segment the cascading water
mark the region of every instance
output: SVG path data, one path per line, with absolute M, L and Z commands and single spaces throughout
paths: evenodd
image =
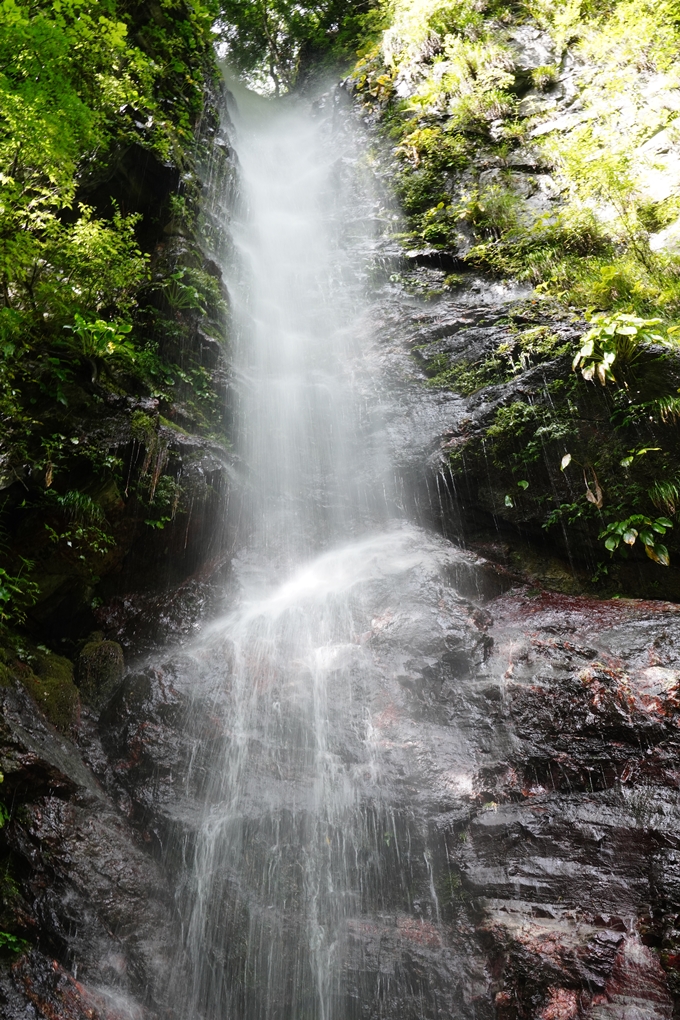
M 399 705 L 412 675 L 448 656 L 448 669 L 464 668 L 476 646 L 446 575 L 445 544 L 399 521 L 391 491 L 389 464 L 380 441 L 380 398 L 370 374 L 370 344 L 362 325 L 373 203 L 356 140 L 333 108 L 319 112 L 241 97 L 235 124 L 243 193 L 234 234 L 239 259 L 229 266 L 237 327 L 238 452 L 247 475 L 243 512 L 246 536 L 237 565 L 240 605 L 212 626 L 193 650 L 194 696 L 210 700 L 216 731 L 197 757 L 205 771 L 205 810 L 188 867 L 185 889 L 186 947 L 181 989 L 173 988 L 174 1006 L 182 1017 L 334 1020 L 364 1016 L 429 1016 L 452 1006 L 455 970 L 439 933 L 442 845 L 429 837 L 418 787 L 437 750 L 449 778 L 434 784 L 436 797 L 464 783 L 470 753 L 461 734 L 448 727 L 445 748 L 435 719 L 426 724 L 433 742 L 429 750 L 416 741 L 407 721 L 399 729 Z

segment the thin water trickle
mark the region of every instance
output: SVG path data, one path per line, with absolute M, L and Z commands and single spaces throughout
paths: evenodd
M 234 114 L 242 191 L 233 230 L 238 259 L 224 268 L 231 288 L 237 334 L 235 358 L 238 398 L 236 449 L 246 470 L 245 518 L 248 531 L 236 566 L 242 593 L 238 607 L 207 630 L 192 654 L 210 695 L 219 736 L 208 765 L 204 813 L 184 891 L 188 983 L 172 992 L 182 1016 L 210 1020 L 341 1020 L 368 1015 L 400 1015 L 400 976 L 375 963 L 364 943 L 368 917 L 381 916 L 391 939 L 439 922 L 440 908 L 427 836 L 403 796 L 395 801 L 393 779 L 386 778 L 385 755 L 419 752 L 412 734 L 386 741 L 391 696 L 386 688 L 421 640 L 417 612 L 431 620 L 441 597 L 430 582 L 440 550 L 433 539 L 399 521 L 393 507 L 389 463 L 380 440 L 380 398 L 371 370 L 371 341 L 363 324 L 376 201 L 355 128 L 336 110 L 333 96 L 317 110 L 241 96 Z M 414 577 L 430 587 L 426 609 L 412 608 Z M 430 992 L 408 976 L 407 986 L 420 1003 Z M 388 652 L 375 651 L 385 634 L 397 634 Z

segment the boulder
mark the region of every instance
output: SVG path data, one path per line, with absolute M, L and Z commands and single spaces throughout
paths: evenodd
M 124 660 L 123 649 L 116 641 L 105 640 L 99 631 L 90 637 L 81 651 L 77 663 L 77 681 L 83 699 L 95 708 L 100 708 L 112 695 L 122 680 L 124 671 Z

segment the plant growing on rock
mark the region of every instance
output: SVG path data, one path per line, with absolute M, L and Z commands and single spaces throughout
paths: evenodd
M 632 364 L 640 356 L 642 345 L 646 343 L 664 343 L 664 337 L 651 329 L 661 323 L 661 319 L 643 319 L 631 314 L 619 313 L 613 316 L 599 315 L 594 317 L 594 324 L 582 339 L 582 346 L 573 359 L 572 366 L 574 370 L 580 369 L 582 377 L 587 381 L 598 380 L 603 387 L 609 382 L 616 382 L 612 367 L 616 363 L 624 366 Z
M 106 529 L 106 517 L 100 505 L 87 494 L 76 490 L 70 490 L 62 496 L 51 490 L 46 490 L 45 497 L 46 502 L 58 510 L 67 527 L 62 526 L 57 529 L 47 522 L 45 525 L 50 541 L 56 544 L 62 543 L 68 548 L 73 550 L 80 561 L 85 562 L 91 552 L 103 557 L 115 544 L 115 539 Z
M 101 319 L 87 320 L 77 312 L 74 317 L 75 325 L 63 327 L 73 332 L 74 336 L 78 338 L 77 351 L 93 366 L 93 383 L 108 364 L 132 365 L 135 361 L 137 352 L 133 343 L 127 339 L 132 330 L 132 324 L 123 322 L 108 322 Z
M 36 602 L 39 595 L 39 586 L 28 577 L 34 565 L 32 561 L 22 557 L 22 566 L 18 574 L 12 574 L 0 566 L 0 622 L 5 623 L 12 621 L 17 624 L 21 624 L 25 622 L 27 610 Z
M 612 555 L 623 544 L 632 548 L 639 539 L 648 557 L 660 565 L 669 566 L 670 560 L 667 547 L 658 540 L 665 535 L 666 531 L 673 527 L 673 523 L 666 517 L 661 517 L 654 519 L 641 514 L 633 514 L 624 520 L 611 522 L 600 534 L 599 538 L 604 541 L 605 546 Z

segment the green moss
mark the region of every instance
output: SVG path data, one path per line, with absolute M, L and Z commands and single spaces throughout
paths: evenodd
M 130 431 L 133 438 L 138 442 L 143 444 L 147 444 L 153 440 L 156 431 L 155 424 L 152 418 L 141 410 L 137 410 L 132 413 L 130 423 Z
M 122 678 L 124 670 L 124 662 L 123 651 L 120 645 L 112 641 L 104 640 L 98 633 L 83 648 L 79 656 L 77 666 L 77 680 L 79 689 L 84 700 L 96 707 L 103 705 L 113 692 Z
M 80 705 L 78 691 L 73 679 L 73 666 L 70 660 L 50 652 L 36 648 L 25 656 L 28 668 L 20 673 L 21 681 L 46 717 L 56 728 L 66 733 L 78 721 Z
M 171 429 L 185 436 L 191 434 L 186 430 L 177 424 L 167 419 L 162 416 L 159 416 L 159 420 L 160 424 L 167 428 Z
M 443 354 L 433 359 L 427 369 L 435 373 L 428 381 L 427 385 L 434 388 L 447 388 L 463 395 L 470 395 L 489 385 L 505 381 L 508 376 L 507 364 L 500 359 L 492 357 L 475 363 L 467 361 L 461 361 L 451 366 L 448 357 Z
M 426 385 L 436 388 L 448 388 L 463 395 L 470 395 L 487 386 L 506 382 L 515 374 L 531 366 L 563 355 L 571 351 L 570 344 L 566 342 L 548 326 L 538 326 L 522 331 L 516 330 L 509 340 L 503 342 L 487 357 L 473 363 L 465 360 L 452 363 L 448 354 L 438 354 L 427 363 L 427 370 L 431 377 Z

